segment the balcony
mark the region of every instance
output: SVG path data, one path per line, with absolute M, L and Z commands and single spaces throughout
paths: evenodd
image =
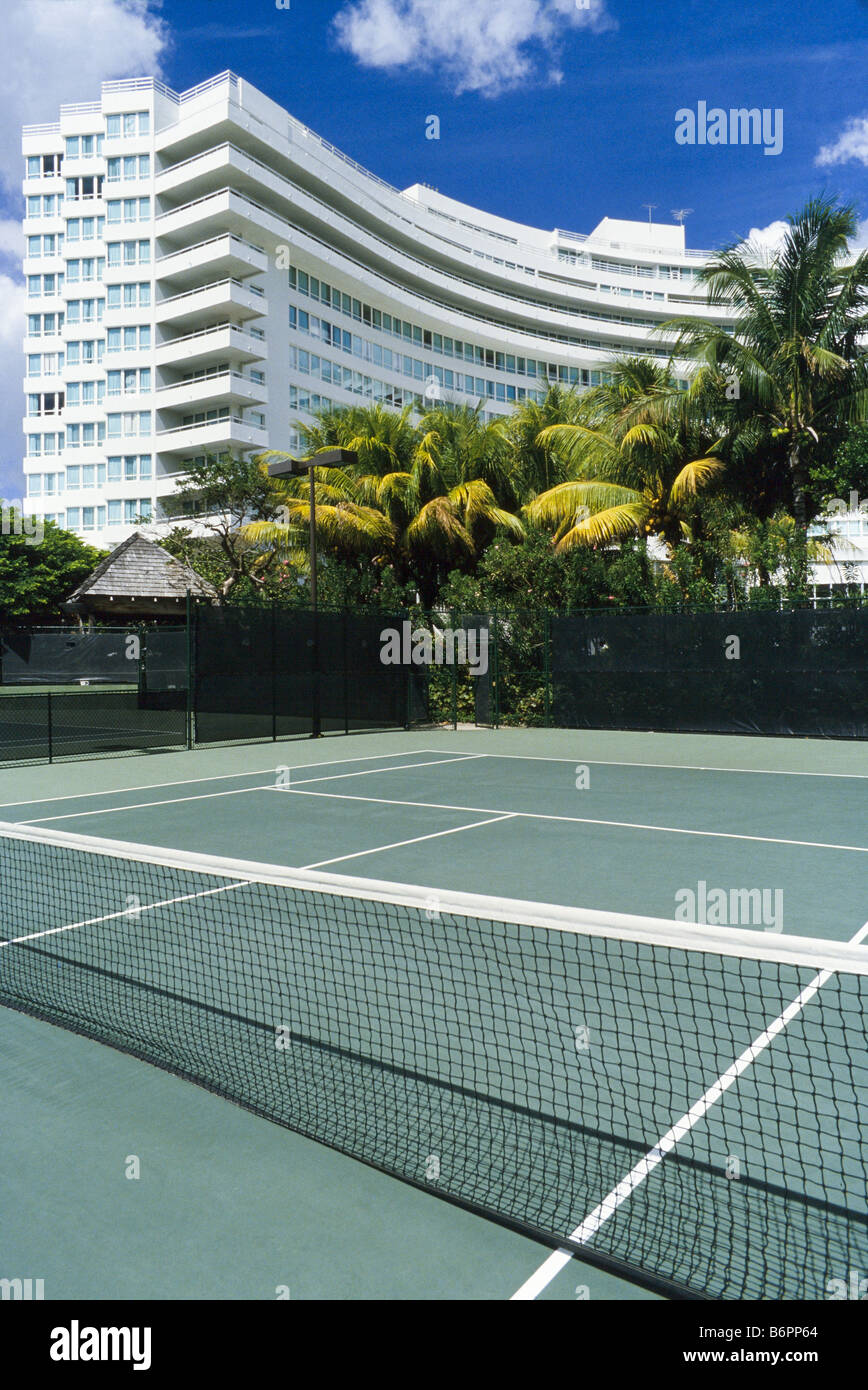
M 204 374 L 194 379 L 169 384 L 157 390 L 154 399 L 158 409 L 179 409 L 192 408 L 198 405 L 213 407 L 223 406 L 240 407 L 267 403 L 268 396 L 266 386 L 236 371 L 229 370 Z
M 169 324 L 178 328 L 203 326 L 203 320 L 217 318 L 239 324 L 251 319 L 263 317 L 267 314 L 267 304 L 263 294 L 234 279 L 224 279 L 158 301 L 153 308 L 157 324 Z
M 265 450 L 268 446 L 268 435 L 266 429 L 248 423 L 233 414 L 223 419 L 173 427 L 157 431 L 154 437 L 155 450 L 161 454 L 172 454 L 189 457 L 201 452 L 218 453 L 233 450 Z
M 225 188 L 161 213 L 154 221 L 155 234 L 163 243 L 187 245 L 195 239 L 196 243 L 206 240 L 229 231 L 246 239 L 273 246 L 286 240 L 287 228 L 281 220 L 263 206 L 229 189 Z
M 236 366 L 243 364 L 267 360 L 268 350 L 266 340 L 255 337 L 236 325 L 228 323 L 221 323 L 190 334 L 183 335 L 158 343 L 155 350 L 155 361 L 158 366 L 165 367 L 182 364 L 188 368 L 212 366 L 227 361 Z
M 268 266 L 268 256 L 262 249 L 231 233 L 225 233 L 181 250 L 169 253 L 157 259 L 154 277 L 161 283 L 180 291 L 194 287 L 201 281 L 214 282 L 223 279 L 242 280 L 252 275 L 266 273 Z

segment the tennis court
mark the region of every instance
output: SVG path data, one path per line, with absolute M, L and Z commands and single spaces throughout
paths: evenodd
M 280 1286 L 296 1297 L 636 1298 L 683 1293 L 726 1298 L 825 1298 L 829 1281 L 868 1267 L 865 1147 L 868 890 L 868 755 L 863 744 L 549 730 L 419 731 L 197 752 L 0 772 L 7 943 L 0 951 L 0 997 L 42 1017 L 1 1010 L 4 1129 L 11 1152 L 1 1274 L 45 1278 L 47 1297 L 273 1297 Z M 141 1157 L 141 1179 L 123 1176 L 128 1156 Z

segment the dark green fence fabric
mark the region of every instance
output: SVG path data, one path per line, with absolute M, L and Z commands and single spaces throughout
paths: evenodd
M 392 613 L 274 608 L 191 607 L 190 626 L 56 634 L 68 647 L 67 672 L 77 664 L 95 684 L 117 658 L 137 668 L 138 688 L 121 691 L 80 688 L 61 693 L 0 692 L 0 763 L 285 738 L 322 733 L 402 728 L 421 723 L 537 726 L 851 738 L 868 738 L 868 608 L 722 612 L 548 612 L 542 609 L 473 613 Z M 61 664 L 38 666 L 37 633 L 15 633 L 11 670 L 57 674 Z M 128 635 L 140 639 L 140 660 L 129 662 Z M 421 661 L 415 642 L 427 636 L 431 645 Z M 385 659 L 389 641 L 397 645 L 397 660 Z
M 860 738 L 868 738 L 868 611 L 801 609 L 788 612 L 694 613 L 582 613 L 552 616 L 550 638 L 550 691 L 552 723 L 562 727 L 574 727 Z
M 138 684 L 140 647 L 137 642 L 139 630 L 134 626 L 83 632 L 73 629 L 39 629 L 7 631 L 0 636 L 0 680 L 4 686 L 82 684 Z
M 425 672 L 404 663 L 390 664 L 383 660 L 384 630 L 401 631 L 407 615 L 325 610 L 315 616 L 308 610 L 278 609 L 220 609 L 200 606 L 193 614 L 193 710 L 195 743 L 206 743 L 270 739 L 312 733 L 317 715 L 322 733 L 403 727 L 418 720 L 426 706 Z

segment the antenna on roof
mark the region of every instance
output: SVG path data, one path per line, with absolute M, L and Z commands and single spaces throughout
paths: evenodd
M 684 209 L 672 210 L 672 214 L 671 214 L 676 221 L 683 226 L 686 217 L 694 211 L 692 208 L 682 208 Z
M 643 203 L 642 206 L 648 209 L 648 215 L 649 225 L 653 224 L 652 223 L 652 212 L 658 205 L 650 203 Z

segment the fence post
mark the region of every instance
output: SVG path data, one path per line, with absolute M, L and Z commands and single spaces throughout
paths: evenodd
M 550 657 L 551 631 L 550 614 L 547 607 L 544 611 L 544 632 L 543 637 L 544 659 L 544 715 L 546 728 L 551 726 L 551 661 Z
M 188 751 L 193 748 L 194 716 L 194 692 L 193 688 L 194 666 L 193 635 L 193 608 L 191 591 L 187 589 L 186 594 L 186 685 L 187 689 L 186 710 L 186 747 Z
M 493 613 L 492 633 L 493 637 L 492 650 L 493 717 L 493 722 L 495 730 L 499 728 L 500 710 L 500 684 L 499 661 L 499 620 L 497 608 Z
M 277 675 L 276 652 L 276 601 L 272 599 L 270 607 L 270 663 L 271 685 L 272 740 L 274 743 L 277 739 Z
M 454 659 L 456 654 L 453 646 L 453 660 L 451 664 L 452 678 L 452 715 L 453 731 L 457 731 L 458 715 L 458 672 L 457 663 Z M 454 633 L 455 627 L 455 615 L 450 611 L 449 618 L 450 628 Z
M 52 716 L 52 697 L 50 691 L 47 694 L 47 731 L 48 753 L 48 760 L 50 764 L 53 760 L 53 739 Z
M 341 627 L 342 637 L 342 650 L 341 654 L 342 668 L 342 694 L 344 709 L 344 724 L 345 734 L 349 734 L 350 730 L 349 711 L 349 699 L 348 638 L 349 615 L 346 601 L 343 606 Z

